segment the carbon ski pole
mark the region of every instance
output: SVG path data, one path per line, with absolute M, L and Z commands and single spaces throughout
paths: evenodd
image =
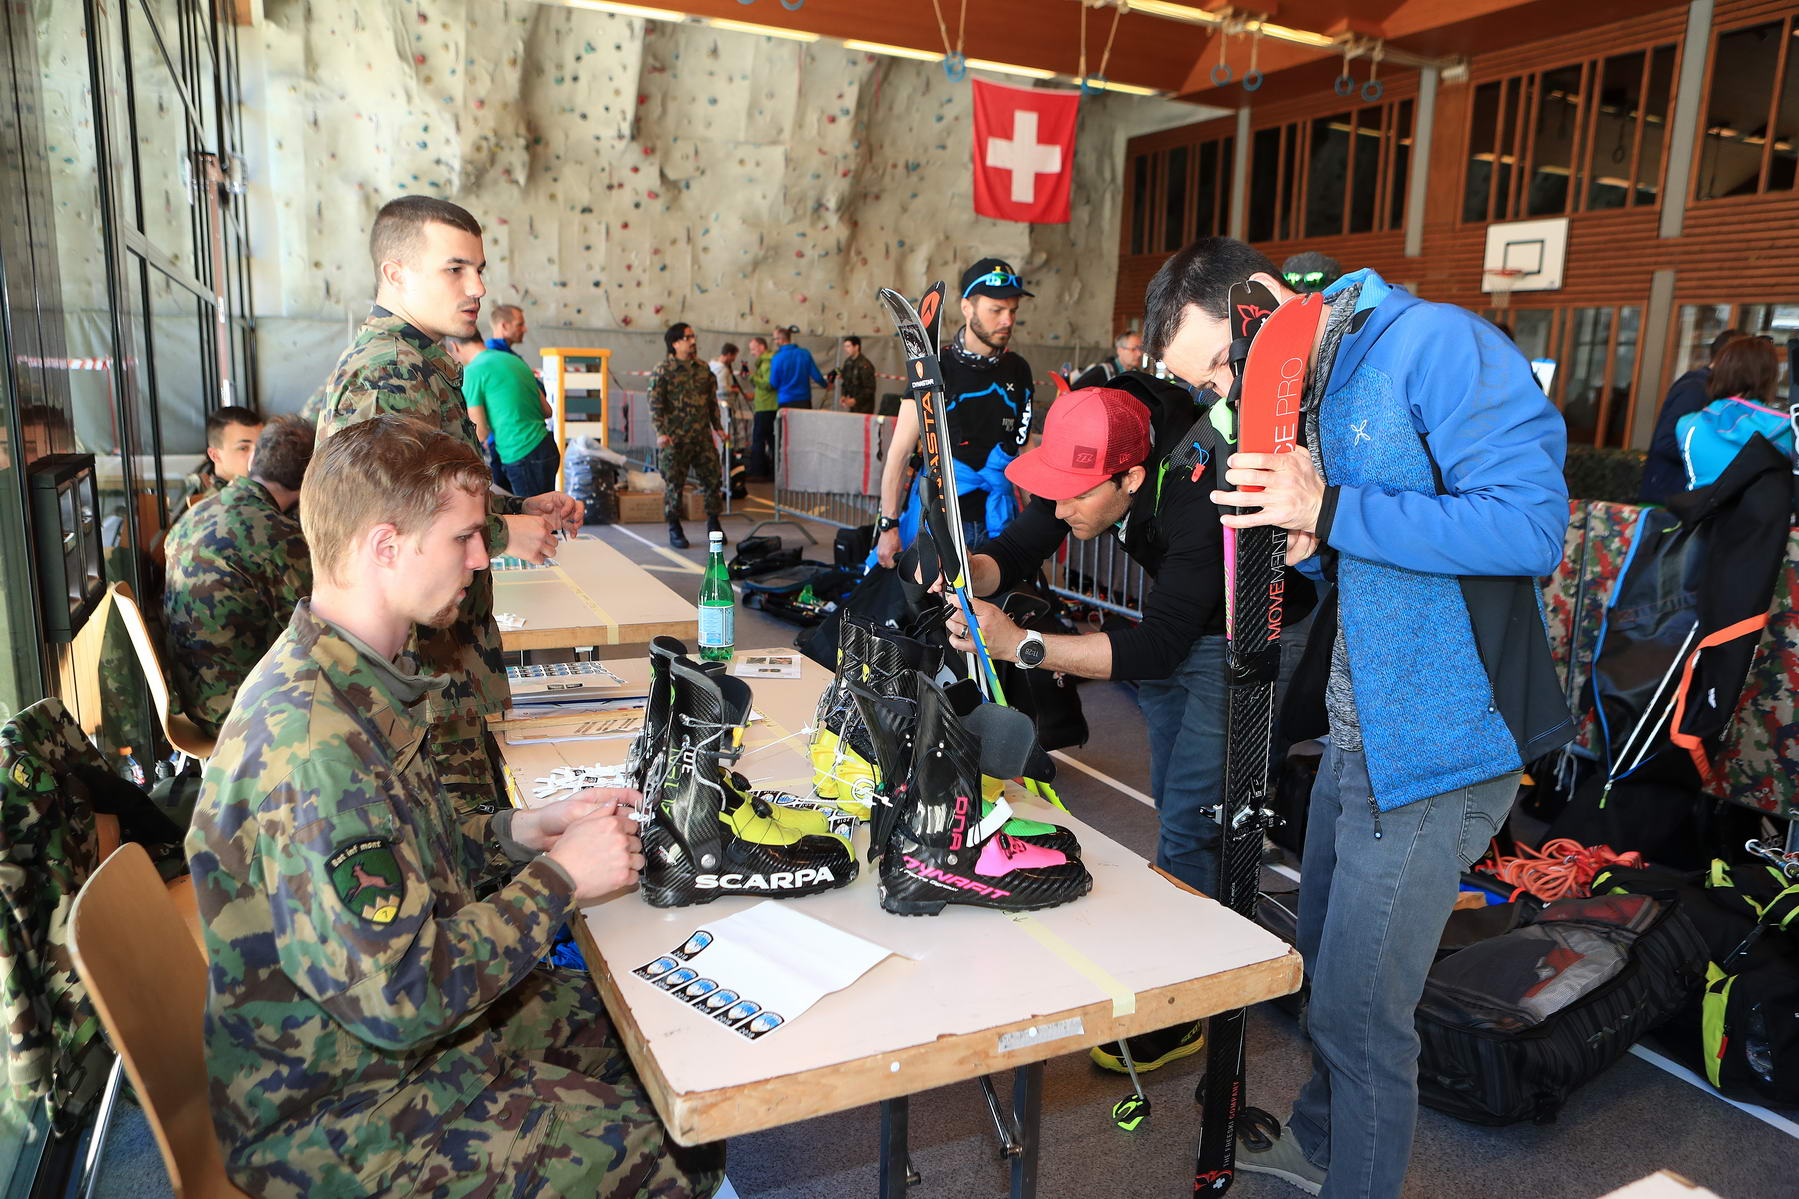
M 1275 687 L 1280 663 L 1286 542 L 1285 530 L 1266 526 L 1243 530 L 1224 529 L 1229 677 L 1224 799 L 1218 813 L 1221 830 L 1219 901 L 1239 915 L 1253 919 L 1271 788 Z M 1235 285 L 1231 293 L 1233 385 L 1229 399 L 1236 451 L 1263 453 L 1295 452 L 1308 365 L 1324 305 L 1319 295 L 1298 296 L 1278 305 L 1270 291 L 1257 283 Z M 1203 1118 L 1194 1185 L 1195 1194 L 1224 1194 L 1234 1180 L 1237 1125 L 1246 1112 L 1244 1042 L 1246 1008 L 1214 1015 L 1209 1022 Z M 1220 462 L 1219 488 L 1226 487 Z

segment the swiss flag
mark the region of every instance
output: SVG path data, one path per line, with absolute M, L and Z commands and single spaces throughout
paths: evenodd
M 1069 219 L 1079 92 L 1007 86 L 974 79 L 974 205 L 976 214 L 996 219 L 1035 223 L 1067 223 Z

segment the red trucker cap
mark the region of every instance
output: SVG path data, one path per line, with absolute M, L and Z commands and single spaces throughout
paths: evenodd
M 1056 501 L 1074 498 L 1118 472 L 1144 463 L 1150 452 L 1150 418 L 1146 405 L 1127 392 L 1113 388 L 1093 387 L 1072 391 L 1055 399 L 1046 418 L 1041 444 L 1017 457 L 1004 471 L 1009 480 L 1033 495 Z

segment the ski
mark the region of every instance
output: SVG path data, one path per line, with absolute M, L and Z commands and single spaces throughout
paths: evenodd
M 1221 825 L 1219 902 L 1244 918 L 1253 918 L 1271 793 L 1275 684 L 1279 674 L 1285 576 L 1286 531 L 1271 526 L 1242 530 L 1225 529 L 1225 585 L 1228 652 L 1227 737 L 1224 798 L 1217 816 Z M 1230 449 L 1261 453 L 1295 452 L 1298 446 L 1303 394 L 1309 363 L 1324 305 L 1320 295 L 1299 296 L 1278 304 L 1267 288 L 1249 282 L 1232 287 L 1231 299 L 1233 341 L 1229 357 L 1235 378 L 1227 401 L 1233 434 Z M 1245 1111 L 1244 1008 L 1215 1015 L 1209 1020 L 1203 1118 L 1194 1185 L 1194 1194 L 1224 1194 L 1234 1181 L 1237 1126 Z M 1228 489 L 1220 462 L 1219 489 Z
M 921 535 L 927 533 L 939 559 L 937 566 L 947 580 L 972 632 L 977 652 L 970 656 L 970 675 L 977 678 L 984 694 L 989 693 L 995 676 L 969 602 L 969 566 L 960 508 L 948 458 L 948 422 L 935 329 L 941 313 L 944 285 L 940 280 L 927 290 L 917 309 L 898 291 L 882 288 L 879 299 L 896 325 L 905 353 L 908 386 L 918 410 L 920 446 L 924 464 L 921 492 Z

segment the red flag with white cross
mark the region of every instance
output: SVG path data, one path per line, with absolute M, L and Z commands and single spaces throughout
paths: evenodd
M 1032 223 L 1066 223 L 1070 218 L 1070 203 L 1079 97 L 1079 91 L 1023 88 L 977 80 L 973 81 L 974 119 L 974 207 L 978 216 Z

